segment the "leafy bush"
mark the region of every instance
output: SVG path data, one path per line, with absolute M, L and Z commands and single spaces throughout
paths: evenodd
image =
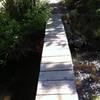
M 100 92 L 99 88 L 100 78 L 99 79 L 100 73 L 100 66 L 99 68 L 97 64 L 100 64 L 95 62 L 98 61 L 99 57 L 99 53 L 98 53 L 96 54 L 97 51 L 99 52 L 100 50 L 100 44 L 99 46 L 100 38 L 100 0 L 66 0 L 67 6 L 68 7 L 71 21 L 70 24 L 72 29 L 71 34 L 69 33 L 70 34 L 70 38 L 73 43 L 70 47 L 73 51 L 72 52 L 74 59 L 75 60 L 73 60 L 75 65 L 76 79 L 77 90 L 79 94 L 79 98 L 82 100 L 99 100 L 100 98 L 99 96 Z M 80 45 L 83 38 L 86 42 L 85 41 L 83 45 Z M 91 63 L 91 60 L 93 60 L 94 64 Z M 76 38 L 79 36 L 79 39 Z M 74 48 L 77 50 L 73 50 Z M 78 62 L 78 64 L 75 63 L 76 62 Z M 85 56 L 85 57 L 83 56 L 84 54 Z M 76 55 L 77 57 L 77 58 L 75 57 Z M 88 54 L 90 53 L 91 55 Z M 95 54 L 97 55 L 96 57 Z M 78 39 L 78 43 L 77 41 Z M 76 44 L 77 43 L 79 44 Z
M 29 9 L 27 13 L 26 13 L 23 22 L 22 20 L 23 24 L 23 28 L 27 30 L 26 31 L 30 32 L 31 30 L 31 32 L 36 31 L 34 32 L 40 31 L 44 29 L 47 21 L 50 15 L 50 11 L 51 11 L 50 5 L 47 4 L 49 3 L 43 2 L 38 2 L 37 5 L 32 7 L 32 9 Z
M 5 1 L 4 5 L 7 13 L 8 13 L 9 17 L 13 18 L 17 20 L 18 20 L 22 19 L 24 15 L 28 10 L 29 9 L 32 7 L 32 0 L 5 0 Z
M 74 30 L 77 29 L 77 31 L 83 35 L 89 40 L 93 39 L 94 38 L 100 37 L 100 9 L 99 11 L 100 7 L 100 0 L 66 0 L 67 6 L 68 4 L 69 11 L 74 10 L 76 10 L 77 15 L 71 16 L 73 17 L 72 20 L 72 27 Z
M 19 27 L 18 23 L 14 20 L 10 20 L 8 16 L 3 12 L 1 12 L 0 15 L 0 64 L 5 64 L 7 59 L 8 52 L 9 48 L 13 47 L 11 46 L 15 46 L 14 45 L 17 40 L 17 38 L 16 38 L 19 34 Z
M 50 14 L 51 9 L 47 2 L 42 2 L 38 1 L 35 6 L 32 5 L 32 1 L 30 0 L 5 0 L 4 7 L 5 8 L 0 9 L 0 64 L 5 64 L 7 59 L 9 49 L 11 48 L 15 48 L 15 44 L 17 43 L 18 44 L 22 44 L 18 42 L 22 42 L 23 38 L 24 38 L 25 34 L 33 33 L 35 32 L 37 34 L 41 31 L 45 29 L 45 26 Z
M 93 100 L 100 100 L 100 96 L 95 96 L 94 95 Z

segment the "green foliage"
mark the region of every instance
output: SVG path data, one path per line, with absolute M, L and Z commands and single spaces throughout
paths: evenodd
M 18 34 L 19 32 L 19 27 L 18 23 L 14 20 L 10 20 L 8 16 L 3 12 L 1 12 L 0 15 L 0 64 L 5 64 L 7 59 L 8 51 L 10 47 L 14 46 L 15 42 L 17 41 L 16 36 L 20 35 Z
M 22 19 L 24 15 L 28 10 L 29 9 L 32 7 L 32 0 L 5 0 L 5 4 L 4 4 L 6 11 L 9 15 L 10 17 L 15 19 L 18 20 Z
M 72 4 L 74 1 L 75 0 L 65 0 L 65 3 L 68 5 Z
M 95 96 L 94 95 L 93 100 L 100 100 L 100 96 Z
M 4 34 L 3 32 L 2 34 L 0 33 L 0 36 L 1 36 L 0 38 L 0 64 L 4 64 L 6 60 L 7 57 L 7 51 L 9 46 L 9 42 L 8 40 L 7 37 L 3 36 Z M 2 36 L 1 35 L 2 35 Z M 6 41 L 5 41 L 6 40 Z
M 77 12 L 77 15 L 73 16 L 71 17 L 73 17 L 72 20 L 73 21 L 72 26 L 74 26 L 73 30 L 74 29 L 77 29 L 77 31 L 80 31 L 78 32 L 85 36 L 88 40 L 91 39 L 95 38 L 100 37 L 100 0 L 77 0 L 79 1 L 75 0 L 67 0 L 66 4 L 67 2 L 69 9 L 70 10 L 74 10 L 74 8 Z
M 27 13 L 25 15 L 25 19 L 24 17 L 23 24 L 24 24 L 23 27 L 25 29 L 29 32 L 32 31 L 30 32 L 35 31 L 35 32 L 43 30 L 45 27 L 43 26 L 45 26 L 48 19 L 49 18 L 51 9 L 49 5 L 47 5 L 49 4 L 45 2 L 39 3 L 38 1 L 37 5 L 32 7 L 32 9 L 29 9 Z
M 75 52 L 78 58 L 73 61 L 77 61 L 78 59 L 79 65 L 77 63 L 75 66 L 76 75 L 78 79 L 77 82 L 77 88 L 79 95 L 80 99 L 85 100 L 100 100 L 99 92 L 99 88 L 97 84 L 99 84 L 100 79 L 98 74 L 100 70 L 99 69 L 97 64 L 96 63 L 92 64 L 91 61 L 92 58 L 94 63 L 94 61 L 97 61 L 97 57 L 99 60 L 99 56 L 98 52 L 96 57 L 93 53 L 93 56 L 88 54 L 87 52 L 87 50 L 90 54 L 92 50 L 92 54 L 94 51 L 96 55 L 97 50 L 100 50 L 100 44 L 99 46 L 100 38 L 100 0 L 66 0 L 66 4 L 68 8 L 70 16 L 69 20 L 70 19 L 71 20 L 70 23 L 72 30 L 72 34 L 70 34 L 70 41 L 72 38 L 73 45 L 72 43 L 71 47 L 73 50 L 74 57 L 75 59 Z M 78 47 L 78 44 L 81 45 L 80 44 L 82 39 L 84 39 L 86 42 L 82 45 Z M 87 74 L 87 75 L 89 74 L 90 76 L 86 78 L 83 76 Z M 90 58 L 89 62 L 87 62 L 88 57 Z M 93 87 L 91 86 L 95 84 L 95 87 Z M 78 51 L 74 50 L 75 47 L 77 50 Z M 79 36 L 79 39 L 76 37 Z M 86 54 L 86 57 L 83 56 Z M 78 40 L 79 40 L 79 42 L 79 43 L 77 41 Z M 76 42 L 76 46 L 75 43 L 75 41 Z M 81 58 L 81 62 L 80 60 Z M 74 37 L 71 37 L 72 36 Z M 83 61 L 85 62 L 82 62 Z M 86 74 L 83 74 L 84 73 Z M 82 80 L 84 81 L 81 81 Z
M 32 4 L 32 0 L 5 0 L 4 7 L 5 8 L 0 9 L 0 64 L 6 64 L 8 53 L 8 52 L 10 49 L 11 48 L 15 48 L 15 44 L 17 43 L 17 44 L 22 41 L 25 35 L 26 34 L 37 32 L 37 33 L 43 30 L 44 30 L 46 23 L 50 15 L 50 11 L 51 11 L 50 5 L 48 5 L 48 3 L 44 1 L 45 2 L 40 2 L 38 1 L 34 7 Z

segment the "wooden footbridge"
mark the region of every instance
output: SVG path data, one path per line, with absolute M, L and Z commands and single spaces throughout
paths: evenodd
M 36 100 L 78 100 L 78 96 L 76 90 L 75 82 L 75 78 L 73 69 L 73 65 L 70 50 L 68 44 L 68 42 L 65 33 L 64 27 L 62 23 L 61 18 L 59 13 L 55 14 L 53 14 L 49 20 L 46 27 L 44 43 L 42 57 L 41 61 L 40 72 L 38 82 L 38 84 L 36 96 Z M 50 3 L 58 3 L 57 0 L 51 0 Z

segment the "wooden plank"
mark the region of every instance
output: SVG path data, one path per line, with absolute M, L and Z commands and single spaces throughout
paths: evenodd
M 41 65 L 39 77 L 38 83 L 37 92 L 36 100 L 70 100 L 78 100 L 78 96 L 77 94 L 75 85 L 74 80 L 75 78 L 73 69 L 73 65 L 71 56 L 68 44 L 64 30 L 64 28 L 60 18 L 61 17 L 57 15 L 53 15 L 50 19 L 46 27 L 46 35 L 44 41 L 43 52 L 42 54 Z
M 50 38 L 45 38 L 44 43 L 45 41 L 44 46 L 45 47 L 50 47 L 51 48 L 53 46 L 57 46 L 61 47 L 65 49 L 69 48 L 68 47 L 67 44 L 68 46 L 68 42 L 63 40 L 64 39 L 59 36 L 60 38 L 57 37 L 57 36 L 50 36 Z M 65 35 L 64 37 L 66 38 Z M 56 39 L 54 38 L 56 37 Z M 47 46 L 47 44 L 48 44 L 48 45 Z
M 61 38 L 64 38 L 65 39 L 66 38 L 65 32 L 62 32 L 63 29 L 59 28 L 58 29 L 53 31 L 53 28 L 50 28 L 49 30 L 46 30 L 45 36 L 46 35 L 45 38 L 52 38 L 52 37 L 56 39 L 60 38 L 61 39 Z M 61 37 L 58 36 L 60 35 Z M 61 29 L 61 30 L 60 29 Z M 60 31 L 59 31 L 60 30 Z M 65 36 L 65 37 L 64 37 Z
M 55 71 L 68 70 L 72 70 L 73 69 L 73 65 L 70 63 L 45 63 L 43 64 L 42 62 L 40 69 L 40 71 L 52 71 L 57 70 Z
M 68 49 L 64 50 L 66 49 L 55 48 L 57 49 L 53 48 L 55 49 L 51 48 L 46 48 L 48 49 L 43 50 L 43 53 L 42 57 L 52 57 L 59 56 L 57 57 L 64 56 L 72 56 L 70 55 L 69 55 L 69 51 L 66 50 Z M 65 55 L 65 54 L 66 54 L 67 55 Z
M 38 95 L 36 96 L 36 100 L 78 100 L 78 96 L 76 92 L 75 94 L 65 95 L 57 95 L 59 94 L 53 95 Z
M 60 62 L 58 63 L 62 62 L 66 62 L 64 63 L 68 62 L 72 63 L 72 61 L 71 56 L 55 56 L 53 57 L 42 57 L 42 58 L 41 62 L 44 63 L 50 63 L 50 62 L 54 63 L 57 62 L 55 63 Z
M 40 81 L 44 81 L 51 80 L 49 81 L 53 80 L 55 81 L 58 80 L 74 80 L 75 77 L 74 76 L 73 70 L 68 70 L 70 71 L 52 71 L 44 72 L 40 72 L 39 79 Z
M 60 50 L 62 51 L 65 50 L 64 53 L 66 54 L 68 52 L 65 52 L 66 50 L 69 51 L 68 54 L 70 51 L 66 49 L 69 49 L 67 45 L 64 46 L 56 44 L 60 41 L 55 41 L 54 40 L 54 45 L 53 42 L 52 44 L 53 40 L 52 42 L 45 42 L 43 50 L 47 51 L 48 49 L 48 52 L 52 52 L 50 51 L 53 50 L 59 52 L 60 53 L 59 49 Z M 51 43 L 51 45 L 49 46 L 45 45 L 48 43 Z M 44 55 L 44 52 L 41 54 Z M 59 51 L 57 51 L 57 50 L 58 50 Z
M 37 94 L 52 94 L 50 95 L 55 94 L 72 94 L 76 92 L 76 89 L 74 81 L 68 81 L 65 80 L 61 81 L 39 81 L 38 86 Z
M 65 41 L 63 40 L 67 38 L 66 37 L 65 35 L 58 36 L 60 35 L 47 35 L 44 40 L 44 42 L 52 42 L 50 43 L 55 42 L 55 43 L 58 42 L 63 42 L 67 44 L 65 45 L 69 44 Z
M 66 45 L 66 42 L 58 41 L 54 41 L 50 42 L 45 42 L 44 46 L 45 44 L 45 47 L 54 46 L 66 47 L 67 43 Z M 69 49 L 67 46 L 66 50 Z

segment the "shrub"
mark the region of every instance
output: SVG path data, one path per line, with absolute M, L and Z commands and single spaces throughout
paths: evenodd
M 100 10 L 99 12 L 100 6 L 100 0 L 66 0 L 67 2 L 65 3 L 67 3 L 70 10 L 75 9 L 76 9 L 77 13 L 77 15 L 74 15 L 76 16 L 72 19 L 73 21 L 72 25 L 73 23 L 74 25 L 73 24 L 74 28 L 74 29 L 78 29 L 79 33 L 80 33 L 85 36 L 88 40 L 92 40 L 94 38 L 100 37 Z
M 18 38 L 15 37 L 19 36 L 19 27 L 18 23 L 14 20 L 10 20 L 8 16 L 3 12 L 1 12 L 0 15 L 0 63 L 1 65 L 6 63 L 8 52 L 9 48 L 13 47 L 15 43 L 16 43 Z
M 26 31 L 31 32 L 29 31 L 33 32 L 37 32 L 38 30 L 38 32 L 44 29 L 47 21 L 50 15 L 50 11 L 51 11 L 50 5 L 47 4 L 49 3 L 43 2 L 38 2 L 37 5 L 32 7 L 32 9 L 29 9 L 27 13 L 26 13 L 23 22 L 22 20 L 23 25 L 23 29 L 26 29 Z
M 28 10 L 29 9 L 32 7 L 32 0 L 5 0 L 4 6 L 6 10 L 6 11 L 8 14 L 10 18 L 14 18 L 14 19 L 18 20 L 22 19 L 24 15 Z
M 97 72 L 94 68 L 98 66 L 90 66 L 89 65 L 91 62 L 92 59 L 94 62 L 95 58 L 97 60 L 95 55 L 92 56 L 85 52 L 87 52 L 88 50 L 89 53 L 92 52 L 91 54 L 95 51 L 100 51 L 100 44 L 99 46 L 100 38 L 100 0 L 66 0 L 71 2 L 65 2 L 68 4 L 71 21 L 71 26 L 73 30 L 73 34 L 71 38 L 73 43 L 74 45 L 72 45 L 72 49 L 76 48 L 76 55 L 82 56 L 79 54 L 83 54 L 86 53 L 88 55 L 88 56 L 86 57 L 82 57 L 82 59 L 80 59 L 85 61 L 83 62 L 88 62 L 86 61 L 88 58 L 86 58 L 89 56 L 89 59 L 90 62 L 86 63 L 88 64 L 86 65 L 82 62 L 85 67 L 88 65 L 90 74 L 90 78 L 84 79 L 81 83 L 78 79 L 78 85 L 80 84 L 77 89 L 78 90 L 80 99 L 85 100 L 99 100 L 100 98 L 98 95 L 100 94 L 98 88 L 97 84 L 99 84 L 99 78 L 98 80 L 99 74 L 98 76 L 99 69 Z M 75 37 L 79 36 L 77 35 L 81 36 L 81 37 L 79 37 L 84 39 L 85 36 L 86 43 L 82 46 L 80 46 L 74 44 L 77 43 L 75 40 L 79 40 Z M 84 68 L 80 71 L 78 70 L 80 70 L 77 66 L 79 65 L 76 65 L 77 68 L 76 69 L 79 73 L 83 74 L 85 71 L 85 74 L 89 73 L 87 71 L 88 68 Z M 93 67 L 93 71 L 90 71 L 90 69 Z M 95 87 L 92 86 L 92 84 L 94 85 L 95 83 Z M 81 40 L 80 39 L 79 44 L 81 43 Z M 82 68 L 82 63 L 80 67 Z M 75 57 L 75 52 L 73 52 L 74 54 Z M 76 45 L 74 48 L 73 46 Z M 75 75 L 78 76 L 78 75 L 79 74 Z M 84 37 L 82 37 L 83 35 Z M 88 90 L 87 88 L 88 86 Z M 74 42 L 73 41 L 74 39 Z
M 50 15 L 51 8 L 50 7 L 47 2 L 43 1 L 45 2 L 39 2 L 39 0 L 36 4 L 36 6 L 32 6 L 32 1 L 30 0 L 4 0 L 6 1 L 4 5 L 5 8 L 0 9 L 0 64 L 5 64 L 7 60 L 8 52 L 10 48 L 15 48 L 15 44 L 18 43 L 16 44 L 21 44 L 22 41 L 25 35 L 26 34 L 33 33 L 35 32 L 36 34 L 41 31 L 43 31 L 45 28 L 46 23 Z

